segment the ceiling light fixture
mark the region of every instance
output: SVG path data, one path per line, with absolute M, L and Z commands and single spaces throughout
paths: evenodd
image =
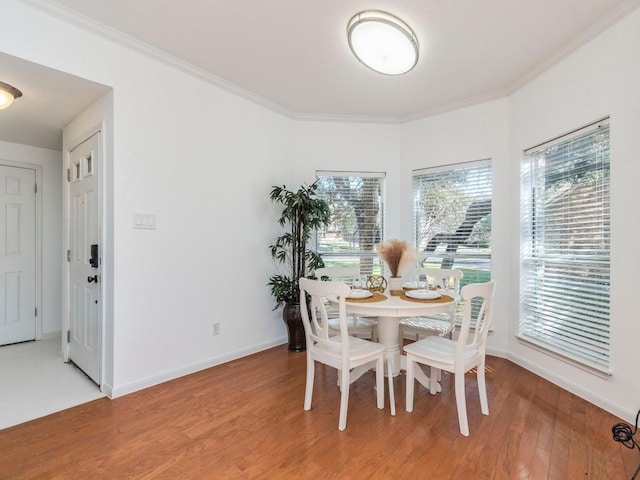
M 417 64 L 419 53 L 417 37 L 407 24 L 395 16 L 385 12 L 373 10 L 361 12 L 352 17 L 347 26 L 347 32 L 349 47 L 358 60 L 371 69 L 377 72 L 389 75 L 400 75 L 408 72 Z
M 22 96 L 22 92 L 14 87 L 6 83 L 0 82 L 0 110 L 6 109 L 13 103 L 14 99 Z

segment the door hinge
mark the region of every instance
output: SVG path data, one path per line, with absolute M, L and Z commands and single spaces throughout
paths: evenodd
M 70 182 L 71 180 L 71 173 L 70 169 L 67 169 L 67 181 Z
M 34 186 L 34 193 L 37 193 L 38 191 L 38 186 L 36 183 Z
M 71 252 L 69 248 L 67 251 L 67 262 L 70 262 L 71 260 Z
M 38 315 L 38 310 L 36 306 L 34 310 L 35 310 L 35 317 L 39 316 Z
M 70 330 L 67 330 L 66 334 L 67 333 L 67 335 L 66 335 L 67 337 L 67 343 L 70 343 Z

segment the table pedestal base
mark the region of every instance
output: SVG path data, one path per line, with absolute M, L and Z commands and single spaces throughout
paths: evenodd
M 392 371 L 394 376 L 399 375 L 401 370 L 406 370 L 406 357 L 400 353 L 403 341 L 399 333 L 399 318 L 395 317 L 378 317 L 378 342 L 385 346 L 385 358 L 387 362 L 392 361 Z M 421 367 L 415 370 L 415 379 L 426 388 L 430 389 L 430 377 L 424 373 Z M 363 374 L 367 369 L 366 367 L 353 369 L 350 376 L 350 381 L 353 382 Z M 442 391 L 439 382 L 436 387 L 437 392 Z M 385 377 L 388 371 L 385 366 Z

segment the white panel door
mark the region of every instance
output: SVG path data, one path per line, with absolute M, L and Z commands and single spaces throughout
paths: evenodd
M 100 261 L 101 247 L 100 243 L 99 194 L 98 168 L 100 160 L 99 132 L 81 144 L 70 153 L 69 219 L 69 336 L 69 358 L 95 382 L 100 385 L 101 332 L 100 309 Z
M 0 165 L 0 224 L 3 228 L 0 232 L 0 345 L 4 345 L 24 341 L 34 340 L 36 335 L 35 272 L 36 249 L 35 240 L 35 171 L 31 169 Z

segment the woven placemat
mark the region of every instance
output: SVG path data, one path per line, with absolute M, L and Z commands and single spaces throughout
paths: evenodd
M 346 298 L 346 302 L 361 303 L 369 303 L 380 302 L 388 299 L 386 295 L 376 292 L 371 297 L 359 299 L 351 298 Z
M 444 294 L 440 297 L 435 299 L 418 299 L 409 297 L 404 294 L 401 294 L 400 298 L 407 301 L 421 303 L 447 303 L 453 301 L 453 297 Z

